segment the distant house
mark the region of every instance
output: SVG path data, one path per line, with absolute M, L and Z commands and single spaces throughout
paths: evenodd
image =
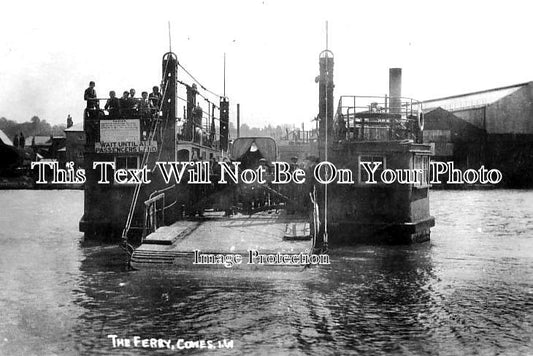
M 43 158 L 56 160 L 60 162 L 64 162 L 64 158 L 60 150 L 61 148 L 65 147 L 66 139 L 64 136 L 51 136 L 38 135 L 34 136 L 29 136 L 25 138 L 25 147 L 31 147 L 36 155 L 38 155 Z
M 473 143 L 480 140 L 478 144 L 473 144 L 462 148 L 467 156 L 467 164 L 475 166 L 475 156 L 479 154 L 479 163 L 484 163 L 487 168 L 496 168 L 502 171 L 504 181 L 508 186 L 520 187 L 533 186 L 533 81 L 509 86 L 424 101 L 424 106 L 444 109 L 462 121 L 462 123 L 441 112 L 435 112 L 433 116 L 436 121 L 426 126 L 427 130 L 437 129 L 436 122 L 443 121 L 438 125 L 453 127 L 455 132 L 460 134 L 467 142 Z M 485 137 L 479 140 L 479 134 Z M 453 151 L 461 151 L 455 147 Z
M 66 162 L 74 162 L 76 168 L 83 167 L 84 158 L 85 136 L 83 122 L 78 124 L 70 126 L 70 127 L 64 130 L 66 137 Z

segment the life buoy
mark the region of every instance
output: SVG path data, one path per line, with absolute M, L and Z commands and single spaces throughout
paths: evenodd
M 420 112 L 417 118 L 417 123 L 419 131 L 423 131 L 424 127 L 424 114 L 421 112 Z

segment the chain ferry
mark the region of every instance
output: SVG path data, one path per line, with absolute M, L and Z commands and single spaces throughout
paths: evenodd
M 166 53 L 163 57 L 160 105 L 149 110 L 127 109 L 112 113 L 95 107 L 86 109 L 84 114 L 86 178 L 85 193 L 85 211 L 79 227 L 89 237 L 98 236 L 108 238 L 120 237 L 130 256 L 131 265 L 138 268 L 163 264 L 178 266 L 215 267 L 300 267 L 322 261 L 329 244 L 338 245 L 363 242 L 378 243 L 405 243 L 428 241 L 434 220 L 429 211 L 429 161 L 432 154 L 432 146 L 423 142 L 424 115 L 420 101 L 401 97 L 401 68 L 390 69 L 389 95 L 382 97 L 342 95 L 334 111 L 333 92 L 333 52 L 326 50 L 319 55 L 319 111 L 317 119 L 318 133 L 315 157 L 311 151 L 305 166 L 286 163 L 290 170 L 303 169 L 307 178 L 306 184 L 276 184 L 272 179 L 272 168 L 280 159 L 276 141 L 266 137 L 240 137 L 229 143 L 229 101 L 224 95 L 216 105 L 207 100 L 209 107 L 205 112 L 197 101 L 198 89 L 177 79 L 180 65 L 174 52 Z M 237 161 L 235 175 L 263 170 L 267 178 L 261 182 L 221 182 L 222 162 L 228 166 Z M 169 172 L 158 166 L 162 162 L 172 162 L 181 167 L 191 165 L 200 169 L 188 179 L 171 181 Z M 107 165 L 115 170 L 125 168 L 141 173 L 131 184 L 115 184 L 112 170 L 90 169 Z M 178 85 L 185 85 L 186 95 L 183 117 L 177 117 Z M 150 181 L 139 178 L 146 167 L 150 167 Z M 327 179 L 326 183 L 317 181 L 317 172 Z M 416 180 L 405 172 L 416 172 Z M 399 178 L 393 182 L 389 175 Z
M 85 158 L 86 179 L 84 197 L 84 214 L 80 222 L 80 229 L 86 237 L 113 240 L 119 239 L 130 256 L 130 265 L 135 268 L 168 265 L 184 268 L 267 268 L 297 270 L 311 264 L 328 262 L 317 254 L 318 216 L 318 205 L 310 203 L 313 196 L 311 190 L 305 192 L 297 187 L 272 184 L 271 167 L 279 158 L 278 146 L 271 137 L 238 137 L 230 145 L 228 128 L 229 112 L 229 100 L 223 95 L 216 104 L 207 100 L 208 110 L 202 109 L 197 100 L 201 89 L 206 89 L 199 83 L 189 85 L 178 79 L 178 69 L 182 67 L 174 53 L 170 52 L 163 55 L 160 104 L 148 109 L 133 105 L 117 110 L 101 110 L 97 104 L 89 105 L 84 113 L 84 130 L 86 135 Z M 237 161 L 238 174 L 264 170 L 265 180 L 257 183 L 245 182 L 219 184 L 221 177 L 221 163 L 231 165 Z M 185 101 L 183 117 L 178 118 L 178 100 Z M 186 98 L 182 99 L 177 93 L 180 86 L 185 86 Z M 177 179 L 177 172 L 183 169 L 183 179 Z M 305 204 L 298 206 L 292 202 L 304 200 Z M 305 199 L 296 198 L 296 192 Z M 105 99 L 89 99 L 95 102 Z M 174 175 L 170 167 L 175 167 Z

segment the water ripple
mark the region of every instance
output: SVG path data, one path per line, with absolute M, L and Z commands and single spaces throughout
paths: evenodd
M 436 354 L 531 354 L 533 329 L 533 191 L 491 191 L 431 192 L 432 214 L 437 218 L 430 243 L 411 246 L 360 246 L 331 250 L 331 265 L 289 275 L 260 272 L 235 274 L 197 273 L 182 271 L 125 271 L 122 252 L 114 246 L 82 246 L 77 224 L 83 208 L 82 191 L 1 191 L 1 205 L 11 207 L 0 219 L 0 282 L 3 287 L 0 291 L 0 354 L 116 354 L 107 335 L 152 337 L 170 339 L 234 339 L 236 348 L 226 353 L 277 354 Z M 149 350 L 120 348 L 120 354 L 148 354 Z

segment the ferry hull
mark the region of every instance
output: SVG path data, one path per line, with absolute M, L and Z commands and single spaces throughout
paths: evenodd
M 430 228 L 435 225 L 435 221 L 434 217 L 429 217 L 416 222 L 392 223 L 388 224 L 384 223 L 360 223 L 349 221 L 340 221 L 329 225 L 328 230 L 329 242 L 331 246 L 339 245 L 362 244 L 405 244 L 426 242 L 430 240 Z

